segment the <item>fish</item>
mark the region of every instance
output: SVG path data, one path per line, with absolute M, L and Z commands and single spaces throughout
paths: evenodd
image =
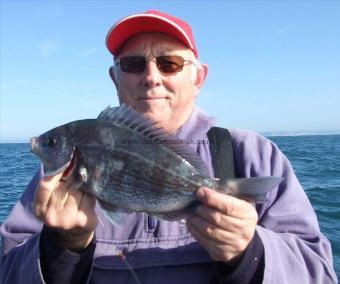
M 73 121 L 57 127 L 37 137 L 31 137 L 31 152 L 37 156 L 42 162 L 45 176 L 55 175 L 69 169 L 72 165 L 74 169 L 73 174 L 76 180 L 81 183 L 80 190 L 95 196 L 106 215 L 113 224 L 119 224 L 123 213 L 136 212 L 143 212 L 162 220 L 174 221 L 185 220 L 193 214 L 200 202 L 195 196 L 195 191 L 201 187 L 208 187 L 223 193 L 258 203 L 266 202 L 266 195 L 284 180 L 280 177 L 268 176 L 264 177 L 234 178 L 222 180 L 211 178 L 204 163 L 196 152 L 189 146 L 184 143 L 176 143 L 178 139 L 161 128 L 155 126 L 155 123 L 144 115 L 135 111 L 132 107 L 123 104 L 119 107 L 113 108 L 109 107 L 102 112 L 97 119 L 86 119 Z

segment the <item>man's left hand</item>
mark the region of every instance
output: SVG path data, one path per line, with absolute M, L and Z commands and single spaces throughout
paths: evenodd
M 238 262 L 242 257 L 244 252 L 254 236 L 256 226 L 258 219 L 258 215 L 254 207 L 248 202 L 216 191 L 208 188 L 200 188 L 196 193 L 197 198 L 202 202 L 194 215 L 188 219 L 187 224 L 189 230 L 193 236 L 208 252 L 211 257 L 216 261 L 231 262 L 231 263 Z

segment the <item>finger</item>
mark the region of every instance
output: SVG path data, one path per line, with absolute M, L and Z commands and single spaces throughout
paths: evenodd
M 240 217 L 244 215 L 245 207 L 248 209 L 251 205 L 245 201 L 229 195 L 222 193 L 216 191 L 209 188 L 203 188 L 197 189 L 196 196 L 203 204 L 211 207 L 216 209 L 230 216 Z
M 203 235 L 200 232 L 196 227 L 189 223 L 187 225 L 190 232 L 193 237 L 207 250 L 209 254 L 214 260 L 219 261 L 227 261 L 231 259 L 237 252 L 234 247 L 233 247 L 228 244 L 222 244 L 215 242 L 210 239 L 207 238 Z
M 209 248 L 213 246 L 213 245 L 212 241 L 207 238 L 201 234 L 201 232 L 191 223 L 187 223 L 187 226 L 189 231 L 194 238 L 203 246 L 208 250 Z
M 46 212 L 42 217 L 43 222 L 48 226 L 58 228 L 64 230 L 68 230 L 73 227 L 78 223 L 77 219 L 78 207 L 83 194 L 77 192 L 77 191 L 73 189 L 75 183 L 70 179 L 66 182 L 60 182 L 58 186 L 57 193 L 52 195 L 48 204 L 46 208 Z M 60 199 L 61 192 L 65 193 L 64 200 Z
M 56 186 L 60 179 L 62 175 L 62 173 L 61 173 L 54 176 L 43 176 L 39 182 L 38 187 L 38 188 L 35 193 L 34 202 L 35 212 L 38 217 L 42 215 L 45 211 L 51 196 L 56 187 Z
M 200 233 L 202 235 L 206 238 L 220 244 L 230 244 L 234 239 L 238 238 L 238 236 L 237 231 L 233 232 L 228 231 L 224 230 L 213 224 L 206 221 L 205 219 L 198 216 L 192 216 L 188 221 L 188 223 L 194 226 Z
M 82 211 L 86 211 L 87 209 L 94 210 L 96 205 L 96 197 L 92 195 L 84 193 L 84 196 L 81 201 L 79 205 L 79 210 Z
M 242 219 L 226 215 L 215 209 L 210 207 L 200 206 L 196 209 L 195 214 L 195 215 L 192 216 L 198 216 L 205 220 L 209 223 L 213 224 L 223 230 L 226 230 L 231 232 L 235 232 L 240 230 L 245 222 L 245 219 Z
M 79 220 L 79 225 L 82 227 L 94 228 L 97 224 L 98 220 L 97 216 L 95 212 L 96 199 L 95 196 L 94 196 L 84 193 L 80 203 L 79 206 L 78 212 Z
M 75 178 L 71 177 L 65 180 L 61 179 L 57 184 L 57 185 L 51 196 L 47 206 L 49 207 L 52 206 L 59 210 L 64 207 L 65 204 L 72 189 L 74 183 L 74 179 Z M 64 176 L 60 177 L 63 178 L 63 177 Z
M 77 226 L 79 228 L 90 228 L 90 231 L 94 229 L 97 223 L 97 218 L 96 214 L 94 210 L 95 204 L 95 197 L 94 199 L 90 196 L 80 191 L 76 194 L 70 194 L 67 200 L 63 209 L 63 215 L 71 215 L 76 217 L 73 226 Z
M 79 206 L 80 204 L 84 194 L 80 189 L 82 183 L 75 180 L 70 186 L 68 190 L 69 192 L 69 194 L 67 199 L 64 205 L 64 208 L 67 210 L 72 210 L 76 209 L 78 212 Z

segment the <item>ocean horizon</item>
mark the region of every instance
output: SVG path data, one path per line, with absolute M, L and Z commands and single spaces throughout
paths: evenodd
M 268 131 L 258 132 L 259 134 L 264 136 L 267 137 L 275 137 L 296 136 L 315 136 L 336 135 L 340 135 L 340 130 L 280 130 L 276 131 Z M 29 143 L 30 139 L 31 138 L 1 138 L 0 136 L 0 144 L 13 143 L 17 143 L 21 144 L 25 143 Z

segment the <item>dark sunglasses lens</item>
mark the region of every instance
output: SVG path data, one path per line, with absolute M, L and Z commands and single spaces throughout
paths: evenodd
M 156 58 L 156 62 L 158 67 L 161 72 L 166 73 L 173 73 L 182 71 L 184 64 L 184 59 L 180 56 L 160 56 Z
M 119 61 L 120 63 L 119 62 L 120 67 L 123 72 L 132 73 L 139 73 L 144 71 L 145 70 L 146 62 L 146 58 L 142 56 L 128 56 L 124 57 L 121 57 Z

